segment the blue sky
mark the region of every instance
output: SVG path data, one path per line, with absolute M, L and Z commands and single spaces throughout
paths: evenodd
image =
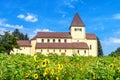
M 18 28 L 21 32 L 26 33 L 28 34 L 30 38 L 34 36 L 35 35 L 37 31 L 45 31 L 64 32 L 68 32 L 72 20 L 75 13 L 78 12 L 86 27 L 86 32 L 89 33 L 95 33 L 99 38 L 101 42 L 104 53 L 106 55 L 113 51 L 118 47 L 120 47 L 120 23 L 120 0 L 0 0 L 0 34 L 3 34 L 3 31 L 12 31 L 16 28 Z

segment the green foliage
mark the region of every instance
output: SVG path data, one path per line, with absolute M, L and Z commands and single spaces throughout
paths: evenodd
M 120 47 L 118 48 L 113 52 L 110 52 L 112 53 L 108 55 L 110 56 L 114 56 L 115 57 L 120 56 Z
M 13 48 L 19 48 L 18 44 L 17 43 L 17 38 L 12 35 L 8 32 L 4 32 L 4 35 L 0 35 L 0 53 L 3 52 L 7 53 L 9 55 L 11 50 L 13 50 Z
M 45 56 L 41 54 L 40 54 L 33 56 L 26 55 L 20 54 L 7 56 L 7 55 L 0 54 L 0 66 L 1 64 L 0 71 L 0 80 L 35 80 L 33 79 L 42 80 L 119 80 L 120 78 L 120 57 L 89 57 L 71 56 L 59 56 L 55 54 L 49 56 Z
M 28 35 L 26 33 L 25 35 L 22 33 L 17 29 L 16 29 L 12 32 L 12 36 L 13 35 L 16 37 L 18 37 L 18 40 L 29 40 Z
M 98 50 L 98 56 L 103 56 L 103 52 L 101 44 L 99 38 L 97 37 Z

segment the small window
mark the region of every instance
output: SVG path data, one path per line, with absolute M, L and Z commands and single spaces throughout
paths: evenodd
M 85 55 L 86 54 L 86 50 L 84 50 Z
M 77 31 L 76 27 L 74 30 L 75 31 Z
M 65 38 L 64 40 L 65 44 L 67 41 Z
M 67 50 L 64 51 L 67 52 Z
M 46 51 L 49 52 L 49 50 Z
M 44 39 L 42 39 L 42 42 L 44 42 Z
M 47 42 L 49 43 L 50 41 L 48 38 Z
M 55 52 L 55 49 L 52 51 Z
M 80 31 L 82 31 L 81 27 L 79 30 Z
M 59 38 L 58 40 L 59 44 L 61 41 Z
M 53 39 L 53 42 L 55 42 L 55 39 Z
M 82 31 L 82 29 L 80 28 L 75 28 L 74 31 Z
M 58 51 L 61 52 L 61 49 Z
M 42 53 L 42 48 L 41 51 Z
M 79 49 L 77 52 L 79 53 Z
M 92 45 L 90 45 L 90 49 L 92 49 Z

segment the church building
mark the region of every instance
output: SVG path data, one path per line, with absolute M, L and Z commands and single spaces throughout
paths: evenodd
M 73 19 L 69 28 L 69 32 L 39 32 L 30 40 L 21 40 L 17 41 L 17 42 L 20 47 L 20 49 L 14 49 L 14 52 L 12 52 L 16 54 L 20 53 L 32 55 L 40 53 L 46 55 L 55 54 L 55 53 L 59 55 L 62 55 L 71 56 L 75 54 L 83 56 L 96 56 L 98 55 L 98 51 L 97 38 L 95 34 L 87 33 L 86 32 L 86 28 L 80 17 L 78 13 L 76 13 Z

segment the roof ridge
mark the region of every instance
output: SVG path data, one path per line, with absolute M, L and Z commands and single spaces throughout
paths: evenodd
M 78 13 L 76 11 L 76 14 L 75 14 L 71 24 L 71 26 L 77 26 L 84 27 L 84 24 Z

